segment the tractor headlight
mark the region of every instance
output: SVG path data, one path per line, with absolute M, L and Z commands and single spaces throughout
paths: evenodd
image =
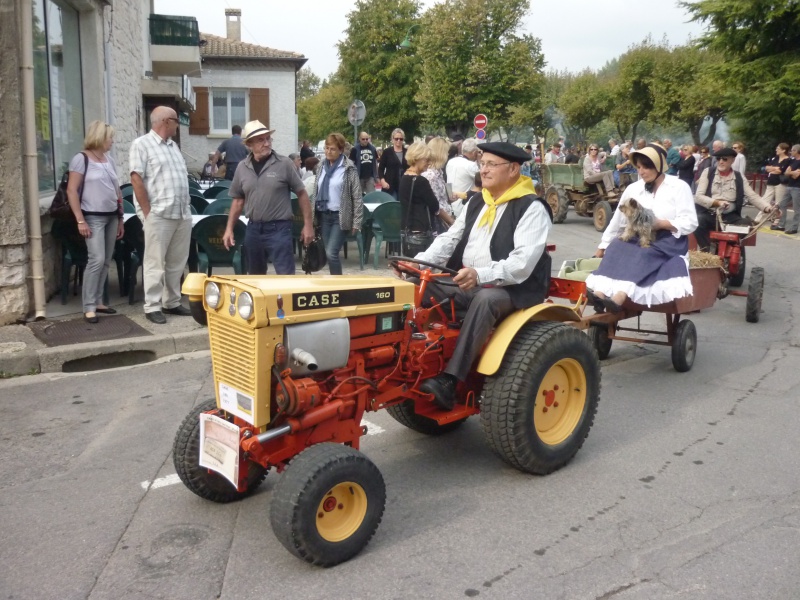
M 252 317 L 253 313 L 253 299 L 251 295 L 247 292 L 243 292 L 239 295 L 237 305 L 239 314 L 242 319 L 248 320 Z
M 220 304 L 220 288 L 216 283 L 212 282 L 206 282 L 204 289 L 204 296 L 206 304 L 212 309 L 216 309 Z

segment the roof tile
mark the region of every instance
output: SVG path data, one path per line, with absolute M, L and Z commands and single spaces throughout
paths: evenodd
M 248 43 L 233 40 L 223 37 L 204 33 L 200 33 L 201 40 L 205 40 L 208 43 L 200 47 L 201 56 L 212 58 L 270 58 L 293 59 L 305 59 L 304 55 L 299 53 L 275 49 Z

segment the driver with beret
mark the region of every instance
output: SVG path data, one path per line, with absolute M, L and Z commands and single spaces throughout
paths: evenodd
M 446 278 L 432 281 L 427 288 L 437 301 L 453 296 L 457 309 L 466 312 L 453 355 L 443 373 L 422 383 L 420 390 L 434 395 L 434 403 L 443 410 L 452 410 L 455 404 L 457 383 L 466 379 L 473 364 L 496 324 L 515 310 L 529 307 L 543 302 L 549 291 L 551 259 L 546 250 L 547 237 L 552 225 L 552 213 L 545 201 L 537 197 L 531 178 L 520 175 L 521 165 L 532 157 L 516 145 L 504 141 L 478 144 L 483 153 L 479 161 L 483 191 L 473 196 L 450 229 L 438 236 L 427 250 L 416 255 L 415 259 L 445 266 L 459 272 L 450 280 Z M 449 280 L 458 286 L 445 285 Z

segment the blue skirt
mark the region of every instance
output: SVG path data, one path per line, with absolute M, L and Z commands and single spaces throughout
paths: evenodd
M 632 302 L 648 306 L 670 302 L 676 299 L 692 295 L 692 287 L 688 270 L 688 237 L 675 238 L 670 231 L 660 230 L 649 247 L 641 248 L 637 236 L 626 242 L 619 239 L 613 240 L 607 248 L 600 265 L 586 280 L 586 284 L 589 289 L 611 296 L 617 292 L 625 292 Z

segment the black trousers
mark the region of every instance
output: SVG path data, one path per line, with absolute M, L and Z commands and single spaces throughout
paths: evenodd
M 435 281 L 428 284 L 426 295 L 432 295 L 438 302 L 453 297 L 457 310 L 467 310 L 453 355 L 444 371 L 462 381 L 466 379 L 475 361 L 496 324 L 515 310 L 509 294 L 503 287 L 481 288 L 477 287 L 464 291 L 457 287 L 440 285 Z M 442 280 L 448 282 L 452 279 L 446 278 Z

